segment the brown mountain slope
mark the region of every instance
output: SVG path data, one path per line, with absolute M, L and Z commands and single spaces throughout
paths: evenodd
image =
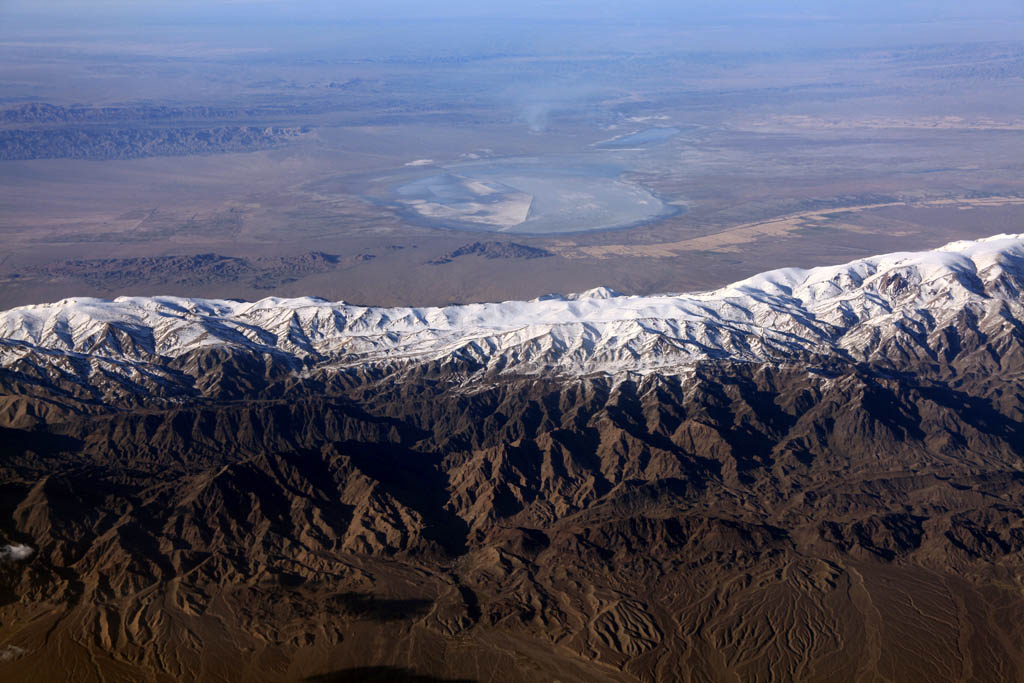
M 242 302 L 176 299 L 70 300 L 0 313 L 0 672 L 6 680 L 97 680 L 1020 681 L 1024 670 L 1024 236 L 1004 236 L 925 253 L 888 255 L 812 271 L 774 271 L 710 294 L 625 299 L 603 288 L 568 297 L 435 309 L 355 307 L 312 299 Z
M 1024 521 L 1022 387 L 1008 346 L 995 373 L 986 347 L 962 345 L 954 360 L 902 369 L 851 364 L 822 369 L 708 362 L 673 377 L 508 380 L 470 391 L 439 381 L 429 369 L 402 381 L 351 372 L 301 385 L 220 351 L 204 360 L 207 379 L 223 372 L 225 391 L 172 405 L 104 406 L 58 392 L 8 392 L 2 477 L 3 543 L 25 543 L 38 550 L 30 559 L 2 563 L 1 671 L 8 680 L 408 680 L 978 680 L 1021 680 L 1024 629 Z

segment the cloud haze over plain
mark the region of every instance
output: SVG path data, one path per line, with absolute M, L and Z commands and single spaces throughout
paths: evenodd
M 872 23 L 899 22 L 911 23 L 950 20 L 1024 20 L 1024 4 L 1007 0 L 988 0 L 970 3 L 947 0 L 919 1 L 909 0 L 850 2 L 801 0 L 766 2 L 754 0 L 693 0 L 681 2 L 662 0 L 528 0 L 493 2 L 466 0 L 438 0 L 423 2 L 408 0 L 353 0 L 344 2 L 265 0 L 185 0 L 178 2 L 140 2 L 133 0 L 0 0 L 0 15 L 58 19 L 65 17 L 97 19 L 112 14 L 129 19 L 194 21 L 240 20 L 381 20 L 520 19 L 570 21 L 612 20 L 617 21 L 666 21 L 710 23 L 721 21 L 800 21 Z
M 957 0 L 870 0 L 853 3 L 830 0 L 792 0 L 769 2 L 761 0 L 693 0 L 680 2 L 664 0 L 509 0 L 501 2 L 485 2 L 470 0 L 438 0 L 417 2 L 413 0 L 349 0 L 345 2 L 273 0 L 183 0 L 176 2 L 140 2 L 132 0 L 8 0 L 0 4 L 0 8 L 18 10 L 91 12 L 109 9 L 144 14 L 154 12 L 178 11 L 191 13 L 235 9 L 296 14 L 307 13 L 340 17 L 369 16 L 392 19 L 404 17 L 418 18 L 473 17 L 480 16 L 578 18 L 593 16 L 761 17 L 766 16 L 795 17 L 829 16 L 869 20 L 876 19 L 995 18 L 1024 15 L 1021 3 L 1008 0 L 989 0 L 967 3 Z
M 277 0 L 198 0 L 143 2 L 124 0 L 0 0 L 0 42 L 98 40 L 113 37 L 136 47 L 124 49 L 124 55 L 140 54 L 145 45 L 201 46 L 296 55 L 326 54 L 343 58 L 406 55 L 454 56 L 486 53 L 573 54 L 606 51 L 654 54 L 685 51 L 732 51 L 872 47 L 938 43 L 1016 40 L 1024 28 L 1024 3 L 997 0 L 974 3 L 950 2 L 872 1 L 853 3 L 829 1 L 756 2 L 749 0 L 670 2 L 663 0 L 584 0 L 500 2 L 383 0 L 288 2 Z M 381 22 L 381 26 L 365 27 L 365 22 Z M 120 49 L 108 41 L 107 48 Z

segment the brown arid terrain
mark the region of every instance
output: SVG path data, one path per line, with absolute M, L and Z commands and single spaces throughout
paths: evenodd
M 849 206 L 838 209 L 820 209 L 805 211 L 766 220 L 732 226 L 711 234 L 672 242 L 637 245 L 631 244 L 615 244 L 577 248 L 565 247 L 563 255 L 570 258 L 612 258 L 629 257 L 677 259 L 686 252 L 740 253 L 758 243 L 783 240 L 796 234 L 802 236 L 817 229 L 862 236 L 866 240 L 883 238 L 902 238 L 920 235 L 912 224 L 905 224 L 902 232 L 897 221 L 886 221 L 884 230 L 870 227 L 855 219 L 880 213 L 885 209 L 901 208 L 910 212 L 916 209 L 953 209 L 965 211 L 981 208 L 1015 208 L 1024 204 L 1024 198 L 1014 197 L 983 197 L 985 198 L 937 199 L 915 202 L 901 201 Z
M 603 285 L 634 294 L 711 289 L 773 267 L 813 265 L 1019 230 L 1024 216 L 1020 139 L 1024 55 L 1019 40 L 919 43 L 910 27 L 891 45 L 836 45 L 759 47 L 756 35 L 722 52 L 702 28 L 637 23 L 624 43 L 613 24 L 580 26 L 546 19 L 530 26 L 531 41 L 509 44 L 506 23 L 459 25 L 457 40 L 418 30 L 415 22 L 364 30 L 342 23 L 314 41 L 307 26 L 269 39 L 242 26 L 216 34 L 180 27 L 150 34 L 148 44 L 129 41 L 108 20 L 79 33 L 44 27 L 1 34 L 0 87 L 0 309 L 74 296 L 166 295 L 238 298 L 314 295 L 372 305 L 428 305 L 527 298 Z M 431 197 L 421 184 L 448 174 L 442 195 Z M 335 264 L 303 265 L 314 254 L 337 256 Z M 487 253 L 466 248 L 492 242 Z
M 6 537 L 39 546 L 38 556 L 3 567 L 2 641 L 22 655 L 2 664 L 5 680 L 345 680 L 348 668 L 391 665 L 443 680 L 850 680 L 1013 681 L 1021 676 L 1022 559 L 1020 380 L 977 381 L 953 390 L 929 379 L 911 385 L 868 368 L 849 368 L 828 379 L 762 367 L 699 368 L 689 381 L 659 379 L 613 386 L 599 379 L 559 387 L 535 381 L 498 386 L 472 396 L 444 395 L 418 387 L 354 387 L 341 394 L 94 416 L 56 416 L 54 406 L 25 405 L 50 414 L 50 431 L 4 429 Z M 1009 409 L 965 410 L 994 404 L 990 393 L 1002 392 Z
M 73 301 L 7 312 L 0 412 L 3 428 L 1 666 L 4 680 L 819 681 L 1019 681 L 1024 675 L 1024 462 L 1024 238 L 1017 236 L 918 255 L 894 255 L 816 271 L 782 271 L 691 299 L 706 310 L 687 333 L 683 314 L 640 321 L 649 332 L 624 347 L 561 343 L 572 326 L 561 321 L 535 338 L 469 335 L 437 356 L 413 330 L 408 352 L 378 355 L 374 345 L 401 342 L 388 326 L 438 328 L 439 314 L 485 320 L 483 309 L 359 309 L 310 300 L 203 309 L 182 300 L 133 300 L 144 323 L 132 322 L 108 302 Z M 565 373 L 558 363 L 573 354 L 639 369 L 646 358 L 673 352 L 673 339 L 703 345 L 653 370 Z M 583 297 L 532 302 L 537 317 L 548 306 L 611 312 L 650 302 L 595 292 Z M 787 341 L 795 328 L 823 340 L 803 351 Z M 732 314 L 742 306 L 755 313 L 757 325 Z M 324 330 L 345 325 L 338 347 Z
M 1024 234 L 1024 202 L 1024 14 L 1017 3 L 817 2 L 364 2 L 0 1 L 0 681 L 247 681 L 576 682 L 1024 682 Z

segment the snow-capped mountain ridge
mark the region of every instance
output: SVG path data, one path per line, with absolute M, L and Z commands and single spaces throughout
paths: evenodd
M 828 355 L 862 361 L 895 353 L 925 358 L 936 353 L 930 338 L 966 314 L 990 327 L 1020 318 L 1024 280 L 1024 235 L 999 235 L 985 240 L 956 242 L 932 251 L 887 254 L 836 266 L 769 271 L 714 291 L 683 295 L 625 296 L 603 287 L 568 296 L 546 296 L 533 300 L 437 307 L 364 307 L 310 297 L 247 302 L 166 297 L 122 297 L 109 301 L 81 297 L 0 312 L 0 365 L 14 370 L 31 355 L 60 365 L 60 357 L 86 357 L 102 363 L 157 364 L 211 347 L 240 348 L 292 357 L 306 365 L 348 366 L 449 360 L 472 364 L 475 374 L 513 374 L 665 371 L 710 357 L 757 362 L 784 362 Z

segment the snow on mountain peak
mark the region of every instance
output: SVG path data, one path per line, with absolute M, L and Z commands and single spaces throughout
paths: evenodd
M 77 297 L 47 304 L 20 307 L 0 313 L 0 365 L 10 368 L 31 352 L 51 359 L 71 355 L 131 362 L 160 362 L 213 346 L 242 347 L 261 353 L 284 354 L 329 367 L 458 359 L 472 362 L 484 373 L 667 371 L 710 357 L 744 361 L 785 361 L 822 355 L 864 360 L 886 352 L 888 340 L 901 339 L 910 326 L 919 331 L 914 343 L 928 347 L 926 338 L 967 307 L 981 314 L 994 303 L 1020 308 L 1024 277 L 1024 235 L 998 235 L 984 240 L 955 242 L 932 251 L 895 253 L 866 258 L 841 265 L 806 269 L 786 268 L 762 273 L 714 291 L 679 295 L 627 296 L 601 286 L 576 295 L 542 297 L 534 300 L 435 307 L 363 307 L 311 297 L 285 299 L 270 297 L 254 302 L 173 297 L 119 297 L 111 301 Z M 912 342 L 903 340 L 904 352 L 928 354 L 927 348 L 908 350 Z

